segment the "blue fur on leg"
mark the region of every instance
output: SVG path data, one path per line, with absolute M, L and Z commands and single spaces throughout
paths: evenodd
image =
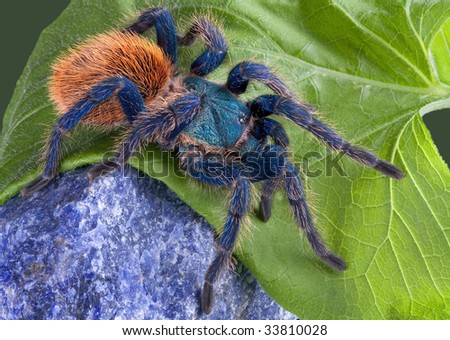
M 187 95 L 173 102 L 169 107 L 175 116 L 176 125 L 174 129 L 170 133 L 167 140 L 171 141 L 175 139 L 181 131 L 183 131 L 186 126 L 191 123 L 196 116 L 200 107 L 201 103 L 201 98 L 195 94 L 187 94 Z
M 315 254 L 322 259 L 322 261 L 331 267 L 336 270 L 343 271 L 346 269 L 346 264 L 341 258 L 330 251 L 325 245 L 318 231 L 313 224 L 311 215 L 307 204 L 305 198 L 302 181 L 299 173 L 291 163 L 287 163 L 286 169 L 285 184 L 286 193 L 297 223 L 306 234 L 308 240 Z
M 123 167 L 128 161 L 136 149 L 144 142 L 156 142 L 162 147 L 170 146 L 173 141 L 178 135 L 192 120 L 195 116 L 200 105 L 200 98 L 194 94 L 189 94 L 178 99 L 171 103 L 168 107 L 150 115 L 140 115 L 134 125 L 134 129 L 127 139 L 121 146 L 113 161 L 99 164 L 91 168 L 88 175 L 91 181 L 92 180 L 119 167 Z
M 132 122 L 139 113 L 146 110 L 142 96 L 134 83 L 125 77 L 120 76 L 108 79 L 101 82 L 92 88 L 90 92 L 82 99 L 75 104 L 69 111 L 59 118 L 55 127 L 52 131 L 48 145 L 48 149 L 46 155 L 46 163 L 42 177 L 44 179 L 49 179 L 55 176 L 56 174 L 59 161 L 61 140 L 64 134 L 75 127 L 80 121 L 84 117 L 97 105 L 107 100 L 116 93 L 124 113 L 128 120 Z
M 206 314 L 210 313 L 213 300 L 213 285 L 217 280 L 222 270 L 227 269 L 232 255 L 232 251 L 236 242 L 242 220 L 249 208 L 250 200 L 250 185 L 248 180 L 239 177 L 236 181 L 229 207 L 227 218 L 222 235 L 220 239 L 220 243 L 217 254 L 210 266 L 205 276 L 205 282 L 203 288 L 201 302 L 202 311 Z
M 190 72 L 198 76 L 204 77 L 213 71 L 221 64 L 225 57 L 227 52 L 227 46 L 225 40 L 219 30 L 214 25 L 204 18 L 200 18 L 194 22 L 184 37 L 178 37 L 179 44 L 186 46 L 190 45 L 195 41 L 197 37 L 200 37 L 207 46 L 207 50 L 202 53 L 191 65 Z
M 221 186 L 230 186 L 235 178 L 239 177 L 240 170 L 240 166 L 229 165 L 215 159 L 211 159 L 209 160 L 203 157 L 199 158 L 188 157 L 186 161 L 186 169 L 191 177 L 203 182 L 214 185 Z
M 279 185 L 280 177 L 279 178 L 271 179 L 264 181 L 261 191 L 261 199 L 259 207 L 259 216 L 265 223 L 270 219 L 271 214 L 272 202 L 272 198 L 275 191 Z
M 138 114 L 141 113 L 146 112 L 146 108 L 143 97 L 136 86 L 132 81 L 125 77 L 118 77 L 116 81 L 115 78 L 110 79 L 112 80 L 111 87 L 113 88 L 117 86 L 120 89 L 118 93 L 118 98 L 124 113 L 130 123 L 134 121 Z
M 259 140 L 263 140 L 264 142 L 264 137 L 268 136 L 272 138 L 274 143 L 286 150 L 289 146 L 290 143 L 289 138 L 285 130 L 281 124 L 276 121 L 269 118 L 262 118 L 257 120 L 256 120 L 254 128 L 254 136 Z
M 356 161 L 362 164 L 375 169 L 386 175 L 395 179 L 400 179 L 404 177 L 403 172 L 395 166 L 383 160 L 377 158 L 373 153 L 353 145 L 344 140 L 341 136 L 325 124 L 312 116 L 306 107 L 303 107 L 290 99 L 275 95 L 263 95 L 252 101 L 249 106 L 253 114 L 259 117 L 265 117 L 272 114 L 277 114 L 285 116 L 298 125 L 304 128 L 326 143 L 330 147 L 335 150 L 340 151 L 351 157 Z
M 230 202 L 228 216 L 225 224 L 223 233 L 220 240 L 220 247 L 230 252 L 233 248 L 238 234 L 240 224 L 242 219 L 245 215 L 248 210 L 250 201 L 250 185 L 248 180 L 240 178 L 236 180 L 236 182 Z
M 174 22 L 172 17 L 168 10 L 164 8 L 152 8 L 142 13 L 136 21 L 125 30 L 128 31 L 142 34 L 151 27 L 155 27 L 157 38 L 157 43 L 167 55 L 175 66 L 178 65 L 177 42 L 177 36 Z
M 130 144 L 135 148 L 144 141 L 156 142 L 162 146 L 166 146 L 170 144 L 196 116 L 202 100 L 196 95 L 190 93 L 173 101 L 168 107 L 150 115 L 142 115 L 136 123 L 134 131 L 131 136 L 131 138 L 134 142 Z M 123 160 L 126 161 L 128 158 L 124 156 Z
M 289 89 L 280 78 L 279 78 L 264 65 L 258 63 L 248 62 L 243 62 L 238 64 L 230 71 L 226 86 L 233 93 L 239 95 L 245 92 L 250 80 L 254 80 L 263 83 L 277 94 L 289 98 L 295 98 L 294 94 Z
M 61 137 L 62 137 L 60 129 L 55 128 L 52 132 L 49 142 L 49 146 L 48 151 L 46 155 L 46 164 L 42 174 L 42 179 L 49 179 L 55 176 L 59 160 L 59 149 Z
M 93 97 L 91 98 L 86 97 L 81 100 L 74 105 L 69 111 L 59 118 L 54 129 L 60 131 L 59 135 L 61 135 L 61 132 L 65 132 L 74 128 L 77 123 L 99 102 L 101 102 L 109 98 L 111 94 L 108 94 L 97 99 Z
M 261 118 L 256 120 L 253 133 L 254 137 L 258 139 L 264 145 L 267 141 L 267 136 L 270 136 L 275 144 L 276 145 L 284 150 L 288 148 L 290 143 L 288 135 L 282 125 L 276 121 L 269 118 Z M 269 220 L 271 215 L 272 201 L 272 196 L 279 184 L 280 180 L 279 174 L 282 170 L 285 164 L 283 156 L 283 162 L 280 162 L 279 167 L 281 168 L 275 178 L 269 178 L 265 180 L 262 189 L 261 199 L 259 207 L 259 217 L 265 222 Z M 252 115 L 256 116 L 257 112 L 252 112 Z
M 150 115 L 141 115 L 134 125 L 135 129 L 135 133 L 131 136 L 135 136 L 135 139 L 140 139 L 139 143 L 143 141 L 152 142 L 156 142 L 162 146 L 167 146 L 173 141 L 196 116 L 202 100 L 196 95 L 190 93 L 172 102 L 168 107 L 161 110 Z
M 297 124 L 305 128 L 312 122 L 313 118 L 310 112 L 306 107 L 300 106 L 296 103 L 289 99 L 282 97 L 278 95 L 262 95 L 253 100 L 250 104 L 251 111 L 258 117 L 264 117 L 268 116 L 272 114 L 277 114 L 285 116 L 290 119 Z
M 284 169 L 286 162 L 285 150 L 276 145 L 267 145 L 263 150 L 244 153 L 240 161 L 228 164 L 226 160 L 218 157 L 212 157 L 209 159 L 204 156 L 194 157 L 187 157 L 186 162 L 186 169 L 191 177 L 206 183 L 221 186 L 230 186 L 237 178 L 242 177 L 248 178 L 252 182 L 257 182 L 268 179 L 274 178 L 278 178 Z M 189 153 L 189 150 L 181 150 L 180 157 L 183 157 L 183 152 Z
M 241 174 L 253 182 L 257 182 L 268 179 L 278 178 L 284 169 L 286 161 L 286 153 L 284 149 L 279 146 L 274 144 L 271 144 L 266 146 L 260 151 L 249 152 L 245 153 L 241 156 L 241 160 L 243 167 Z
M 225 57 L 225 53 L 219 53 L 215 52 L 205 51 L 192 63 L 191 68 L 191 72 L 199 76 L 203 77 L 207 75 L 216 69 L 222 62 Z

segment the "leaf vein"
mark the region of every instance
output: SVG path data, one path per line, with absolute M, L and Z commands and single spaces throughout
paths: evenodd
M 343 7 L 336 3 L 333 3 L 336 8 L 337 8 L 345 15 L 350 19 L 351 19 L 356 26 L 386 47 L 390 50 L 413 70 L 414 70 L 419 77 L 421 77 L 428 86 L 431 87 L 432 83 L 428 78 L 422 71 L 418 69 L 416 65 L 412 62 L 404 55 L 393 46 L 380 36 L 365 26 L 355 18 L 348 13 Z M 426 52 L 424 55 L 426 56 Z
M 334 77 L 355 82 L 359 84 L 364 84 L 382 88 L 389 89 L 401 92 L 405 92 L 429 95 L 440 95 L 443 90 L 439 87 L 415 87 L 411 86 L 385 82 L 339 71 L 324 67 L 307 61 L 288 54 L 279 55 L 279 53 L 253 47 L 252 48 L 252 52 L 258 52 L 262 54 L 271 55 L 284 60 L 290 60 L 316 70 L 320 73 Z M 248 47 L 235 45 L 233 48 L 236 50 L 241 50 L 248 54 Z

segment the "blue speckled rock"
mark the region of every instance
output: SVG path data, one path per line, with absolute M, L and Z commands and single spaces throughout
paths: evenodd
M 207 222 L 186 205 L 162 183 L 128 168 L 125 176 L 117 173 L 100 178 L 89 185 L 85 175 L 85 168 L 67 173 L 28 199 L 16 197 L 0 207 L 1 242 L 0 273 L 0 318 L 9 319 L 256 319 L 296 319 L 293 315 L 285 311 L 268 297 L 244 268 L 238 277 L 230 272 L 224 275 L 216 292 L 216 301 L 213 311 L 208 317 L 199 313 L 199 297 L 204 274 L 214 254 L 214 234 Z

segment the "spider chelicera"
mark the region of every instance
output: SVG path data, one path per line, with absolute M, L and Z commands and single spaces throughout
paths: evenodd
M 341 152 L 359 162 L 395 179 L 401 179 L 404 175 L 401 170 L 371 153 L 347 142 L 339 135 L 312 115 L 313 108 L 299 101 L 283 82 L 265 66 L 259 63 L 246 61 L 237 64 L 231 71 L 225 84 L 219 84 L 203 79 L 221 64 L 227 54 L 227 45 L 219 28 L 207 18 L 196 18 L 185 35 L 178 35 L 169 11 L 164 8 L 152 8 L 142 13 L 134 23 L 121 31 L 115 30 L 90 38 L 55 62 L 49 84 L 50 96 L 61 115 L 51 133 L 43 153 L 45 164 L 42 176 L 21 192 L 23 196 L 29 195 L 43 187 L 57 174 L 62 137 L 80 122 L 109 129 L 131 124 L 131 132 L 113 160 L 93 167 L 87 175 L 92 179 L 126 163 L 137 148 L 146 143 L 153 143 L 162 148 L 176 151 L 181 165 L 189 175 L 200 181 L 213 185 L 232 187 L 232 193 L 228 213 L 215 257 L 206 273 L 201 298 L 201 310 L 207 314 L 211 311 L 214 286 L 221 272 L 229 266 L 242 221 L 251 206 L 250 183 L 263 181 L 259 213 L 266 222 L 271 216 L 271 198 L 277 186 L 284 186 L 296 222 L 305 233 L 314 253 L 325 263 L 334 269 L 342 271 L 346 269 L 346 263 L 326 247 L 315 226 L 307 204 L 300 174 L 287 157 L 289 138 L 282 125 L 267 116 L 278 115 L 287 118 L 325 142 L 330 148 Z M 185 46 L 190 45 L 199 37 L 206 46 L 206 50 L 192 63 L 189 76 L 178 76 L 178 45 Z M 245 92 L 250 79 L 265 84 L 274 94 L 262 95 L 246 104 L 237 97 Z M 153 26 L 156 30 L 157 45 L 140 35 Z

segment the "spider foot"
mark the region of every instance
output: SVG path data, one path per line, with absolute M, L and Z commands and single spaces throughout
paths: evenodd
M 271 213 L 272 202 L 270 197 L 262 196 L 261 199 L 259 209 L 259 216 L 262 221 L 266 222 L 270 219 Z
M 321 256 L 322 261 L 328 265 L 332 268 L 339 271 L 345 271 L 347 268 L 347 266 L 343 259 L 336 255 L 330 252 L 330 253 Z
M 402 179 L 405 175 L 401 170 L 392 164 L 387 162 L 383 160 L 378 160 L 374 168 L 385 175 L 395 179 Z
M 211 312 L 212 306 L 213 300 L 212 302 L 213 290 L 213 285 L 208 282 L 205 281 L 203 287 L 201 295 L 201 310 L 203 314 L 209 315 Z
M 119 164 L 113 161 L 105 161 L 102 163 L 95 165 L 88 171 L 87 176 L 89 181 L 92 181 L 99 177 L 108 173 L 111 172 L 119 167 Z
M 21 190 L 20 195 L 22 197 L 28 197 L 30 196 L 44 187 L 49 183 L 51 179 L 41 177 L 31 183 L 30 185 L 25 188 Z

